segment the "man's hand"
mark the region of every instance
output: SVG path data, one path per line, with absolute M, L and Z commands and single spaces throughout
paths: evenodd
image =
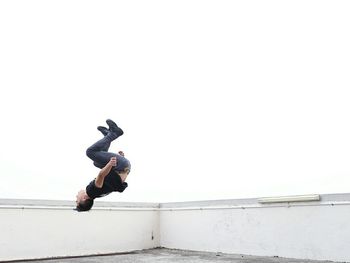
M 125 155 L 123 151 L 119 151 L 118 154 L 124 157 Z
M 117 164 L 117 158 L 116 157 L 112 157 L 109 162 L 109 165 L 114 166 L 118 165 Z
M 99 173 L 95 180 L 95 186 L 98 188 L 102 188 L 104 181 L 105 177 L 108 175 L 112 168 L 112 167 L 117 165 L 117 159 L 116 157 L 112 157 L 105 167 L 102 168 Z

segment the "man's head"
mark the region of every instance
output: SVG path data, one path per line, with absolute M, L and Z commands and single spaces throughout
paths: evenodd
M 85 190 L 80 190 L 82 191 L 79 191 L 76 197 L 77 198 L 76 201 L 77 206 L 76 207 L 77 211 L 81 212 L 82 211 L 86 211 L 90 210 L 93 205 L 94 201 L 93 199 L 92 199 L 87 195 Z

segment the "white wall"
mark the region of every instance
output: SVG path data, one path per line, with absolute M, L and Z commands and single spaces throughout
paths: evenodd
M 350 262 L 350 251 L 347 247 L 350 243 L 350 194 L 341 194 L 337 195 L 321 195 L 321 201 L 300 203 L 272 204 L 259 204 L 256 199 L 229 200 L 173 203 L 162 204 L 97 202 L 90 212 L 80 213 L 72 210 L 73 203 L 60 201 L 10 200 L 0 200 L 0 261 L 9 260 L 59 257 L 124 252 L 159 247 L 204 251 L 220 252 L 264 256 L 274 256 L 305 259 L 344 261 Z
M 44 204 L 29 205 L 0 205 L 0 260 L 8 260 L 41 258 L 98 254 L 130 251 L 158 247 L 159 245 L 159 215 L 156 207 L 141 205 L 130 207 L 121 205 L 109 208 L 96 206 L 89 212 L 80 213 L 72 210 L 69 206 L 52 205 L 49 201 Z
M 262 205 L 258 204 L 256 199 L 238 201 L 232 200 L 211 202 L 194 202 L 186 204 L 161 204 L 160 220 L 161 246 L 169 248 L 232 253 L 262 256 L 275 256 L 306 259 L 342 261 L 350 261 L 350 252 L 349 248 L 350 240 L 350 207 L 350 196 L 324 196 L 320 202 L 286 204 Z M 346 197 L 347 201 L 343 201 L 341 197 Z

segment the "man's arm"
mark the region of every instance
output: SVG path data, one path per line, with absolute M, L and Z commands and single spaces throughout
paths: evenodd
M 117 163 L 117 161 L 116 157 L 112 157 L 105 167 L 102 168 L 99 173 L 95 180 L 95 186 L 98 188 L 102 188 L 104 181 L 105 177 L 108 175 L 114 165 L 115 167 Z

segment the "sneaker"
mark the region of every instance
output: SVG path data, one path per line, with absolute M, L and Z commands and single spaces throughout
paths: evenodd
M 116 123 L 110 119 L 107 119 L 106 122 L 109 127 L 109 131 L 110 131 L 118 135 L 119 136 L 123 135 L 123 131 L 122 129 L 118 127 Z
M 102 126 L 98 126 L 97 129 L 105 136 L 108 134 L 109 130 L 107 128 Z

